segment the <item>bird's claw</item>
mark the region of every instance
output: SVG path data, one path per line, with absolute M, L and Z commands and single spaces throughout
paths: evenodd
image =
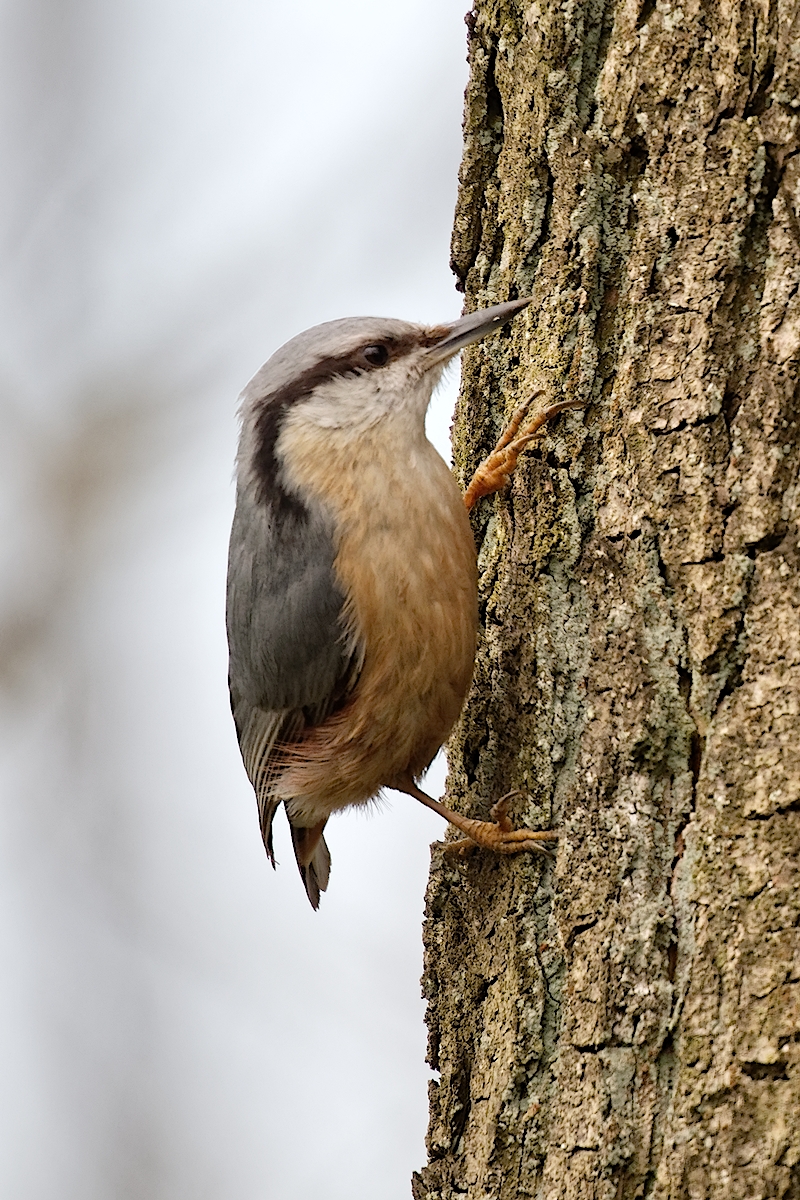
M 528 828 L 514 828 L 508 814 L 510 800 L 521 793 L 515 790 L 508 793 L 495 803 L 491 810 L 492 822 L 470 821 L 470 836 L 445 844 L 445 851 L 448 855 L 465 856 L 479 846 L 503 855 L 509 855 L 527 852 L 536 853 L 548 858 L 555 858 L 551 848 L 558 840 L 558 834 L 551 830 L 535 831 Z
M 513 829 L 513 825 L 508 815 L 510 800 L 521 793 L 517 790 L 513 790 L 502 797 L 493 805 L 489 813 L 502 832 L 511 832 Z
M 465 505 L 469 511 L 479 499 L 497 492 L 507 485 L 517 464 L 519 454 L 537 437 L 541 435 L 546 423 L 563 411 L 584 406 L 585 401 L 577 399 L 563 401 L 548 407 L 523 425 L 531 405 L 543 392 L 537 391 L 519 406 L 512 415 L 494 449 L 477 468 L 464 495 Z

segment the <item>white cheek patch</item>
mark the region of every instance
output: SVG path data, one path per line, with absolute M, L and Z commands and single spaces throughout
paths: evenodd
M 396 370 L 390 368 L 367 371 L 360 375 L 343 375 L 330 380 L 317 388 L 312 396 L 297 403 L 287 414 L 285 422 L 287 428 L 313 427 L 317 429 L 339 429 L 351 431 L 356 435 L 371 427 L 389 414 L 399 415 L 407 411 L 417 419 L 427 408 L 434 383 L 433 373 L 410 379 L 404 365 L 398 364 Z

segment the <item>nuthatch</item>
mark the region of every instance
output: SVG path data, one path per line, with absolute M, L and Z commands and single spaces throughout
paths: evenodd
M 330 814 L 352 805 L 365 805 L 385 787 L 404 791 L 444 817 L 475 843 L 505 853 L 540 850 L 555 834 L 514 828 L 500 805 L 496 822 L 469 820 L 423 793 L 416 785 L 452 729 L 471 683 L 477 631 L 477 568 L 468 508 L 506 483 L 519 453 L 550 417 L 573 404 L 555 404 L 524 425 L 527 403 L 516 412 L 492 455 L 479 468 L 465 496 L 424 431 L 426 410 L 445 363 L 463 347 L 500 328 L 531 301 L 522 298 L 431 328 L 390 319 L 356 318 L 328 322 L 297 335 L 276 352 L 249 383 L 242 395 L 236 507 L 230 543 L 227 614 L 232 708 L 244 764 L 258 799 L 262 836 L 273 866 L 272 820 L 281 801 L 286 806 L 296 858 L 311 904 L 316 908 L 329 879 L 330 857 L 322 832 Z

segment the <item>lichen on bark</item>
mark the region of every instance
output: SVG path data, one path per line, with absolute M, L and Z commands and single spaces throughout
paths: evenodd
M 798 547 L 800 429 L 800 4 L 795 0 L 533 0 L 478 0 L 468 19 L 471 74 L 465 102 L 465 144 L 451 260 L 471 308 L 530 293 L 533 305 L 501 334 L 467 353 L 454 435 L 456 469 L 466 479 L 521 398 L 540 388 L 551 402 L 578 395 L 586 407 L 563 416 L 521 463 L 509 492 L 477 510 L 482 626 L 472 693 L 450 747 L 449 796 L 462 811 L 484 817 L 498 796 L 516 787 L 515 819 L 561 832 L 557 860 L 434 857 L 427 901 L 425 978 L 432 1068 L 429 1162 L 413 1180 L 415 1200 L 698 1198 L 800 1198 L 800 555 Z

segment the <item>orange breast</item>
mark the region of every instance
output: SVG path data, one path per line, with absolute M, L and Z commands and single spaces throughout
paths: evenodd
M 474 541 L 460 491 L 445 463 L 427 441 L 419 437 L 403 456 L 388 452 L 386 432 L 379 426 L 360 435 L 355 457 L 352 445 L 337 445 L 337 431 L 324 431 L 324 446 L 304 432 L 291 447 L 292 472 L 307 494 L 318 494 L 335 514 L 339 538 L 335 567 L 348 598 L 347 616 L 352 634 L 365 649 L 364 664 L 355 689 L 346 706 L 320 726 L 307 731 L 277 785 L 277 793 L 291 801 L 292 814 L 317 821 L 335 809 L 369 800 L 379 789 L 408 774 L 418 776 L 432 760 L 458 716 L 472 676 L 477 628 L 477 580 Z

